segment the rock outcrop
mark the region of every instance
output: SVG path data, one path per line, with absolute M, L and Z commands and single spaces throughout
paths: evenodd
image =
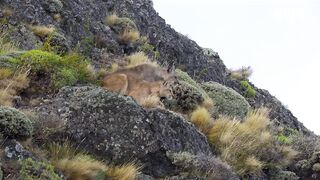
M 145 165 L 143 172 L 156 177 L 175 174 L 175 167 L 166 155 L 166 151 L 177 152 L 183 151 L 193 154 L 204 154 L 209 157 L 212 156 L 211 149 L 206 139 L 192 124 L 188 122 L 181 116 L 169 111 L 158 109 L 154 109 L 147 111 L 140 107 L 131 97 L 127 97 L 111 92 L 107 92 L 101 88 L 85 86 L 83 87 L 64 87 L 51 102 L 44 105 L 38 109 L 41 115 L 45 115 L 51 112 L 58 114 L 60 118 L 65 121 L 65 126 L 61 132 L 57 133 L 54 137 L 65 137 L 92 153 L 110 162 L 116 163 L 120 164 L 127 161 L 136 160 Z

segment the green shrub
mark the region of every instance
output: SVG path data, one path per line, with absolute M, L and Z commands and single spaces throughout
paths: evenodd
M 30 158 L 23 160 L 20 163 L 21 167 L 20 174 L 20 178 L 25 180 L 44 179 L 54 180 L 58 180 L 62 179 L 59 175 L 55 173 L 54 168 L 55 167 L 50 164 L 45 162 L 39 162 L 34 160 Z
M 244 92 L 244 95 L 249 98 L 255 97 L 256 93 L 255 89 L 250 85 L 248 81 L 244 80 L 242 81 L 240 81 L 240 86 L 241 90 L 245 91 Z
M 16 109 L 0 106 L 0 131 L 5 137 L 16 138 L 22 138 L 29 137 L 32 135 L 33 129 L 32 121 L 25 115 Z
M 201 85 L 202 88 L 206 91 L 209 96 L 214 102 L 215 107 L 214 108 L 211 113 L 215 116 L 224 115 L 225 115 L 233 117 L 244 118 L 249 110 L 250 106 L 249 104 L 244 97 L 243 97 L 238 93 L 232 89 L 215 82 L 206 82 Z
M 79 83 L 90 82 L 92 79 L 92 72 L 88 69 L 89 64 L 86 58 L 78 54 L 74 53 L 68 54 L 64 56 L 60 56 L 51 52 L 47 52 L 39 50 L 32 50 L 25 53 L 19 57 L 14 59 L 11 59 L 11 63 L 15 64 L 19 66 L 31 66 L 31 72 L 36 73 L 40 73 L 49 74 L 51 82 L 50 81 L 50 86 L 55 89 L 58 89 L 64 86 L 70 86 Z

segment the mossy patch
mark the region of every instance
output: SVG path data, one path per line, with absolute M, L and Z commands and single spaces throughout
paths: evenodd
M 68 55 L 62 56 L 58 55 L 52 52 L 48 52 L 39 50 L 32 50 L 25 53 L 19 57 L 10 60 L 10 62 L 18 66 L 27 66 L 31 68 L 31 72 L 35 74 L 39 73 L 42 74 L 48 74 L 50 77 L 50 87 L 48 88 L 58 89 L 64 86 L 71 86 L 77 83 L 83 83 L 92 81 L 92 72 L 88 68 L 89 64 L 88 60 L 84 57 L 76 53 L 66 54 Z
M 251 98 L 255 97 L 256 93 L 255 89 L 250 85 L 248 81 L 244 80 L 242 81 L 240 81 L 240 86 L 241 90 L 245 91 L 244 92 L 244 95 L 249 98 Z
M 26 180 L 43 179 L 58 180 L 62 180 L 62 178 L 55 172 L 55 168 L 50 163 L 44 162 L 36 161 L 30 158 L 23 160 L 20 163 L 21 167 L 20 172 L 20 178 Z

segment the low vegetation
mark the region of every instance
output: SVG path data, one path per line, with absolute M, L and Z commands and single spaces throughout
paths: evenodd
M 13 52 L 17 50 L 17 48 L 15 44 L 11 41 L 10 40 L 8 37 L 8 35 L 4 33 L 1 33 L 0 36 L 0 55 L 3 54 L 5 54 Z
M 113 14 L 111 15 L 106 17 L 105 22 L 107 25 L 111 27 L 113 31 L 118 34 L 119 40 L 123 43 L 129 43 L 138 41 L 140 38 L 140 34 L 135 23 L 133 21 L 128 18 L 124 17 L 119 17 L 115 14 Z
M 94 158 L 84 152 L 79 151 L 75 149 L 70 143 L 65 143 L 61 145 L 53 143 L 48 146 L 48 151 L 50 155 L 52 163 L 57 169 L 61 170 L 68 179 L 75 179 L 79 180 L 94 179 L 131 180 L 134 180 L 137 174 L 139 173 L 140 167 L 134 163 L 129 163 L 119 166 L 109 166 L 105 164 L 105 163 Z
M 195 125 L 199 130 L 205 134 L 207 134 L 210 129 L 212 125 L 212 121 L 211 116 L 207 109 L 203 107 L 198 107 L 196 110 L 191 113 L 191 115 L 190 119 L 193 124 L 195 124 Z
M 239 69 L 235 70 L 231 70 L 230 74 L 230 78 L 234 80 L 246 80 L 251 76 L 253 72 L 250 66 L 248 67 L 243 67 Z
M 147 108 L 155 108 L 160 106 L 161 104 L 160 98 L 158 96 L 154 95 L 150 95 L 148 96 L 143 99 L 142 100 L 140 104 L 142 107 Z
M 243 89 L 243 92 L 246 97 L 251 98 L 255 97 L 256 93 L 255 89 L 250 85 L 248 81 L 244 80 L 242 81 L 240 81 L 240 87 L 242 91 Z
M 62 178 L 55 172 L 55 168 L 48 162 L 44 162 L 36 161 L 31 158 L 28 158 L 21 161 L 20 162 L 21 167 L 20 172 L 20 178 L 26 180 L 43 179 L 62 180 Z
M 132 67 L 145 63 L 152 63 L 156 65 L 156 62 L 151 62 L 151 61 L 147 55 L 143 52 L 137 52 L 135 53 L 134 53 L 126 57 L 126 58 L 128 62 L 127 68 L 128 66 L 128 68 Z
M 51 88 L 55 89 L 59 89 L 61 87 L 68 85 L 73 85 L 77 83 L 83 83 L 92 81 L 94 76 L 90 70 L 88 60 L 84 57 L 76 53 L 71 53 L 64 56 L 60 56 L 51 52 L 49 52 L 38 50 L 32 50 L 25 53 L 19 57 L 11 60 L 11 63 L 15 64 L 18 66 L 26 66 L 31 68 L 32 75 L 41 74 L 48 74 L 50 77 L 50 84 Z
M 48 36 L 54 32 L 56 30 L 54 29 L 56 28 L 47 26 L 39 25 L 28 25 L 27 27 L 36 35 L 42 38 L 44 38 Z

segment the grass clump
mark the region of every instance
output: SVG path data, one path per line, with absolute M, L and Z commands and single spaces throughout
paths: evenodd
M 31 25 L 27 26 L 29 30 L 30 30 L 36 35 L 42 38 L 44 38 L 48 36 L 54 32 L 56 30 L 54 29 L 56 28 L 52 27 L 37 25 Z
M 123 17 L 119 17 L 115 14 L 113 14 L 111 15 L 106 17 L 105 22 L 108 26 L 110 26 L 113 31 L 115 31 L 115 33 L 119 35 L 120 42 L 127 43 L 135 42 L 140 39 L 140 34 L 135 23 L 131 20 L 129 18 Z
M 235 70 L 231 70 L 230 74 L 230 78 L 234 80 L 243 80 L 247 79 L 251 76 L 253 72 L 250 66 L 248 67 L 243 67 L 239 69 Z
M 147 108 L 154 108 L 158 107 L 161 103 L 160 98 L 158 96 L 154 95 L 150 95 L 142 99 L 141 103 L 140 104 L 142 107 Z
M 205 134 L 207 134 L 212 124 L 211 116 L 207 109 L 203 107 L 199 107 L 191 113 L 191 118 L 190 118 L 192 123 L 195 124 L 195 125 L 199 130 Z
M 62 171 L 68 179 L 75 180 L 100 179 L 123 180 L 133 180 L 139 172 L 139 168 L 136 164 L 132 163 L 125 164 L 120 166 L 107 166 L 104 162 L 97 160 L 89 155 L 83 152 L 77 150 L 73 148 L 73 146 L 69 143 L 65 143 L 61 145 L 53 143 L 48 146 L 48 151 L 51 156 L 51 160 L 54 166 Z
M 221 118 L 214 122 L 213 126 L 210 130 L 208 136 L 209 141 L 214 147 L 218 149 L 221 154 L 222 159 L 226 161 L 233 166 L 239 175 L 254 174 L 259 174 L 261 171 L 263 166 L 263 162 L 259 159 L 263 153 L 263 149 L 271 145 L 272 137 L 267 128 L 270 122 L 267 116 L 268 110 L 264 108 L 260 109 L 249 112 L 243 123 L 239 121 L 235 120 L 231 120 L 227 117 Z
M 12 106 L 13 102 L 16 98 L 19 92 L 29 86 L 29 79 L 27 78 L 30 69 L 26 68 L 22 68 L 15 70 L 14 70 L 10 68 L 0 68 L 0 105 L 7 106 Z
M 58 89 L 64 86 L 71 85 L 78 83 L 83 83 L 92 81 L 92 77 L 93 77 L 92 73 L 89 68 L 89 64 L 86 58 L 76 53 L 71 53 L 64 56 L 60 56 L 51 52 L 47 52 L 39 50 L 32 50 L 27 52 L 19 57 L 11 60 L 11 63 L 15 64 L 19 66 L 27 66 L 31 68 L 33 75 L 38 73 L 41 74 L 48 74 L 50 77 L 50 86 L 55 89 Z
M 139 40 L 140 36 L 140 35 L 139 31 L 133 30 L 125 30 L 124 32 L 120 34 L 119 38 L 121 41 L 126 43 L 135 42 L 138 40 Z
M 249 98 L 251 98 L 255 97 L 256 93 L 255 89 L 250 85 L 248 81 L 244 80 L 242 81 L 240 81 L 240 88 L 244 91 L 244 95 Z
M 13 43 L 8 39 L 8 35 L 3 33 L 1 34 L 0 35 L 0 55 L 3 54 L 10 53 L 16 51 L 17 49 L 16 45 Z
M 148 56 L 143 52 L 137 52 L 132 54 L 126 58 L 128 62 L 127 68 L 133 67 L 144 63 L 152 63 Z M 155 62 L 154 64 L 156 64 Z

